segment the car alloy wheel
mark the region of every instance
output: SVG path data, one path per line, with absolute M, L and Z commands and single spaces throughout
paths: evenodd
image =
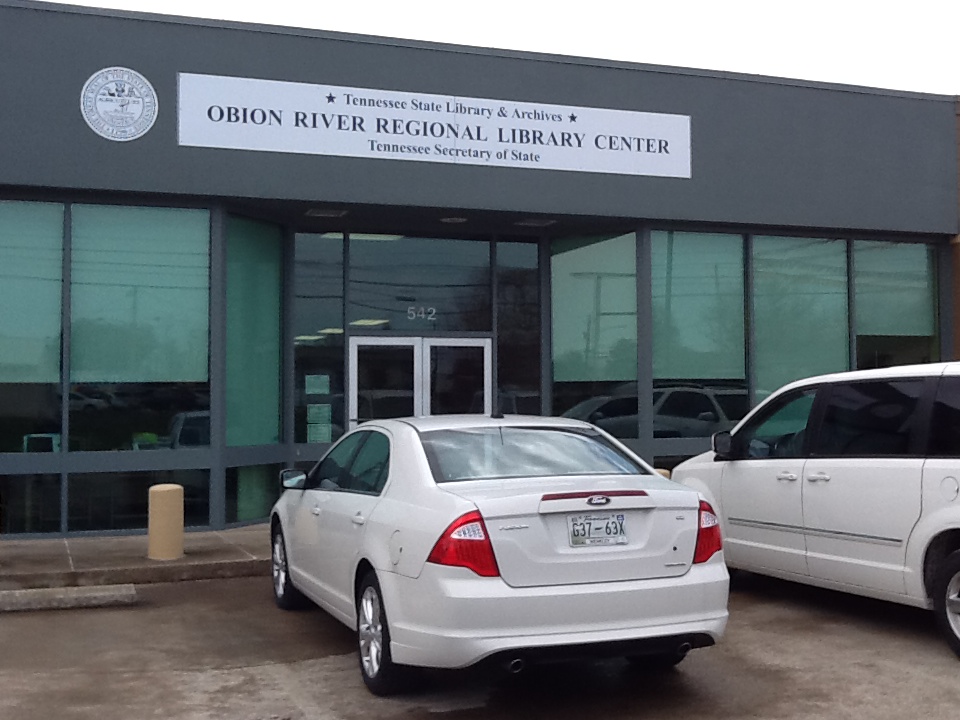
M 272 572 L 275 596 L 279 599 L 285 594 L 285 587 L 287 580 L 287 564 L 286 555 L 282 533 L 276 532 L 274 538 L 272 556 Z
M 305 598 L 293 584 L 290 577 L 288 560 L 283 532 L 278 526 L 273 533 L 271 559 L 271 569 L 273 590 L 275 601 L 278 607 L 285 610 L 292 610 L 305 606 Z
M 405 684 L 415 679 L 410 668 L 393 664 L 390 646 L 390 633 L 381 590 L 375 573 L 371 571 L 365 575 L 358 588 L 357 605 L 357 626 L 360 667 L 363 680 L 368 689 L 375 694 L 382 696 L 394 694 Z
M 359 647 L 361 661 L 365 675 L 373 678 L 377 676 L 381 668 L 383 648 L 383 627 L 380 620 L 381 612 L 380 599 L 375 587 L 367 586 L 360 600 L 360 615 L 358 623 Z

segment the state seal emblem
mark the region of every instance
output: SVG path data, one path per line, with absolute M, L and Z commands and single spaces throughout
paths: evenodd
M 157 97 L 153 86 L 139 73 L 124 67 L 112 67 L 101 70 L 90 77 L 83 87 L 80 105 L 83 118 L 91 129 L 105 139 L 121 142 L 135 140 L 150 130 L 156 120 L 158 109 Z

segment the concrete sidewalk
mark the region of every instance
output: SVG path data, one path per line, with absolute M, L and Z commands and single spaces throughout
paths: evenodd
M 268 525 L 262 524 L 220 531 L 188 532 L 185 536 L 185 557 L 172 561 L 153 561 L 147 559 L 147 535 L 116 537 L 81 537 L 33 540 L 0 540 L 0 592 L 42 588 L 61 588 L 153 583 L 262 575 L 270 574 L 270 542 Z

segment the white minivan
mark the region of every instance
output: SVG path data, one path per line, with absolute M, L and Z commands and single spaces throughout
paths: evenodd
M 672 479 L 699 490 L 719 513 L 727 566 L 791 580 L 934 610 L 951 649 L 960 654 L 960 368 L 960 362 L 909 366 L 827 375 L 794 382 L 775 392 L 730 430 L 713 436 L 712 450 L 678 465 Z

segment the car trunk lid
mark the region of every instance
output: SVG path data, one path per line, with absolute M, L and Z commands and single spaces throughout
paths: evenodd
M 514 587 L 526 587 L 649 579 L 684 575 L 692 563 L 697 537 L 699 499 L 697 493 L 660 478 L 634 475 L 606 476 L 539 478 L 464 481 L 442 485 L 444 489 L 475 503 L 484 519 L 504 582 Z

